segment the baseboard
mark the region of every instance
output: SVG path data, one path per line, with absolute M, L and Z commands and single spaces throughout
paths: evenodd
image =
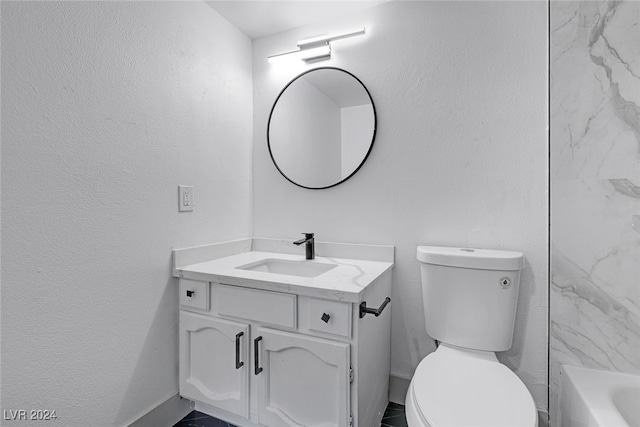
M 389 401 L 398 404 L 405 405 L 406 396 L 409 386 L 411 379 L 404 376 L 392 373 L 389 378 Z
M 195 406 L 194 402 L 180 397 L 179 394 L 175 394 L 159 404 L 137 419 L 128 425 L 128 427 L 171 427 L 183 418 L 193 410 Z

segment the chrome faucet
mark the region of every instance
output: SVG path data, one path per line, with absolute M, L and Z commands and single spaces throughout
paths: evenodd
M 297 241 L 294 241 L 293 244 L 298 245 L 305 244 L 305 257 L 307 260 L 311 260 L 315 258 L 314 237 L 314 233 L 303 233 L 305 236 L 305 238 Z

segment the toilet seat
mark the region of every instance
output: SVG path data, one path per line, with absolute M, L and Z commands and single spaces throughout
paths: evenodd
M 437 351 L 432 353 L 420 362 L 412 379 L 407 401 L 414 419 L 420 419 L 419 426 L 442 427 L 537 427 L 537 412 L 531 395 L 519 378 L 508 368 L 500 363 L 493 353 L 462 349 L 441 344 Z

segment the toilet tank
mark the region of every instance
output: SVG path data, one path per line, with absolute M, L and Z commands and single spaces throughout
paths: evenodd
M 420 262 L 425 320 L 427 333 L 433 338 L 441 342 L 471 349 L 487 351 L 504 351 L 511 348 L 519 288 L 520 272 L 524 267 L 524 255 L 519 252 L 463 248 L 424 246 L 418 246 L 417 251 L 417 258 Z

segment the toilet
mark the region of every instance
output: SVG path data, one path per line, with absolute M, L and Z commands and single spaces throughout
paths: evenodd
M 420 362 L 411 381 L 405 403 L 408 427 L 537 427 L 537 411 L 531 395 L 520 379 L 508 368 L 498 361 L 495 352 L 505 351 L 511 348 L 521 270 L 525 267 L 523 254 L 519 252 L 447 247 L 418 246 L 417 258 L 420 262 L 426 330 L 429 335 L 439 343 L 437 349 Z

